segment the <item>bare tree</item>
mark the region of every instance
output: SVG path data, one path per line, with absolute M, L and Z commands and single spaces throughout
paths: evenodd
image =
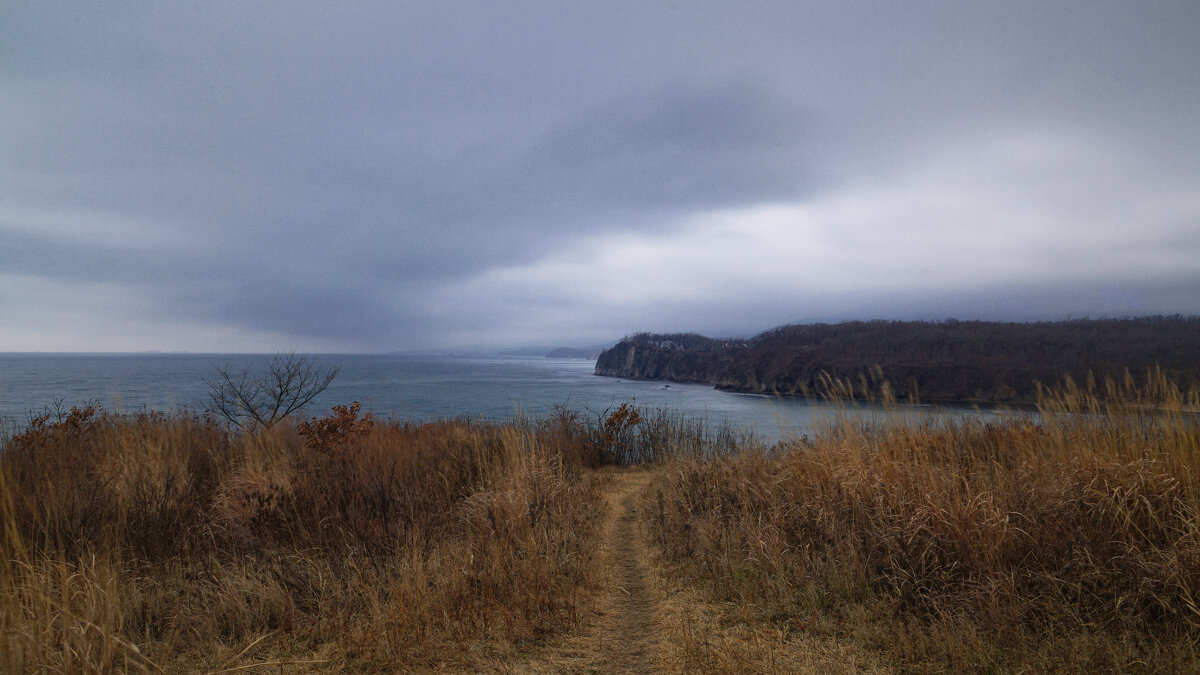
M 210 410 L 247 432 L 269 429 L 284 418 L 302 408 L 328 387 L 340 370 L 336 367 L 325 369 L 319 368 L 311 357 L 299 356 L 294 353 L 275 354 L 263 372 L 252 372 L 250 368 L 234 372 L 228 364 L 218 368 L 216 377 L 205 382 L 210 388 Z

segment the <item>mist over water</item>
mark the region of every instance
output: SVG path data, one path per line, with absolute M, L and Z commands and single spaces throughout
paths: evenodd
M 503 421 L 519 415 L 542 416 L 562 405 L 586 415 L 599 414 L 626 401 L 650 408 L 662 408 L 715 425 L 726 423 L 754 431 L 768 443 L 791 433 L 805 434 L 814 420 L 832 414 L 836 408 L 817 402 L 721 392 L 703 385 L 620 379 L 594 376 L 594 361 L 573 359 L 412 357 L 385 355 L 323 355 L 315 357 L 318 367 L 340 367 L 340 374 L 302 413 L 322 415 L 335 405 L 358 401 L 378 416 L 416 422 L 442 418 L 470 417 Z M 270 357 L 261 355 L 179 354 L 0 354 L 0 419 L 8 430 L 25 425 L 30 416 L 60 403 L 65 407 L 97 402 L 108 411 L 204 409 L 209 399 L 206 378 L 212 378 L 220 365 L 237 370 L 262 366 Z M 882 409 L 862 406 L 865 415 L 883 415 Z M 953 410 L 954 415 L 979 415 L 971 410 Z M 915 415 L 919 409 L 902 407 Z

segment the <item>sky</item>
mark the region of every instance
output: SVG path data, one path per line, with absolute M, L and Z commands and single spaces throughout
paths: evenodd
M 1200 312 L 1200 1 L 808 2 L 256 2 L 135 2 L 7 2 L 0 4 L 0 351 L 384 352 L 488 347 L 601 345 L 640 330 L 745 337 L 781 324 L 869 319 L 1033 320 Z

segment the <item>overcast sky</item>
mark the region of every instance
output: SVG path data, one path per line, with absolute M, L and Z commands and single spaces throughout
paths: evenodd
M 592 345 L 642 330 L 746 336 L 783 323 L 883 318 L 1036 319 L 1200 312 L 1200 2 L 616 2 L 5 2 L 0 5 L 0 351 L 379 351 L 495 345 Z

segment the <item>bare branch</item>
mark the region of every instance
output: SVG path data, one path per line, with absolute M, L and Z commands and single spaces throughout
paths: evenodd
M 301 409 L 328 387 L 340 370 L 336 367 L 320 369 L 312 358 L 289 353 L 275 355 L 261 373 L 256 375 L 248 368 L 235 373 L 229 365 L 218 367 L 216 377 L 205 381 L 210 389 L 210 411 L 222 417 L 247 432 L 269 429 L 281 420 Z

